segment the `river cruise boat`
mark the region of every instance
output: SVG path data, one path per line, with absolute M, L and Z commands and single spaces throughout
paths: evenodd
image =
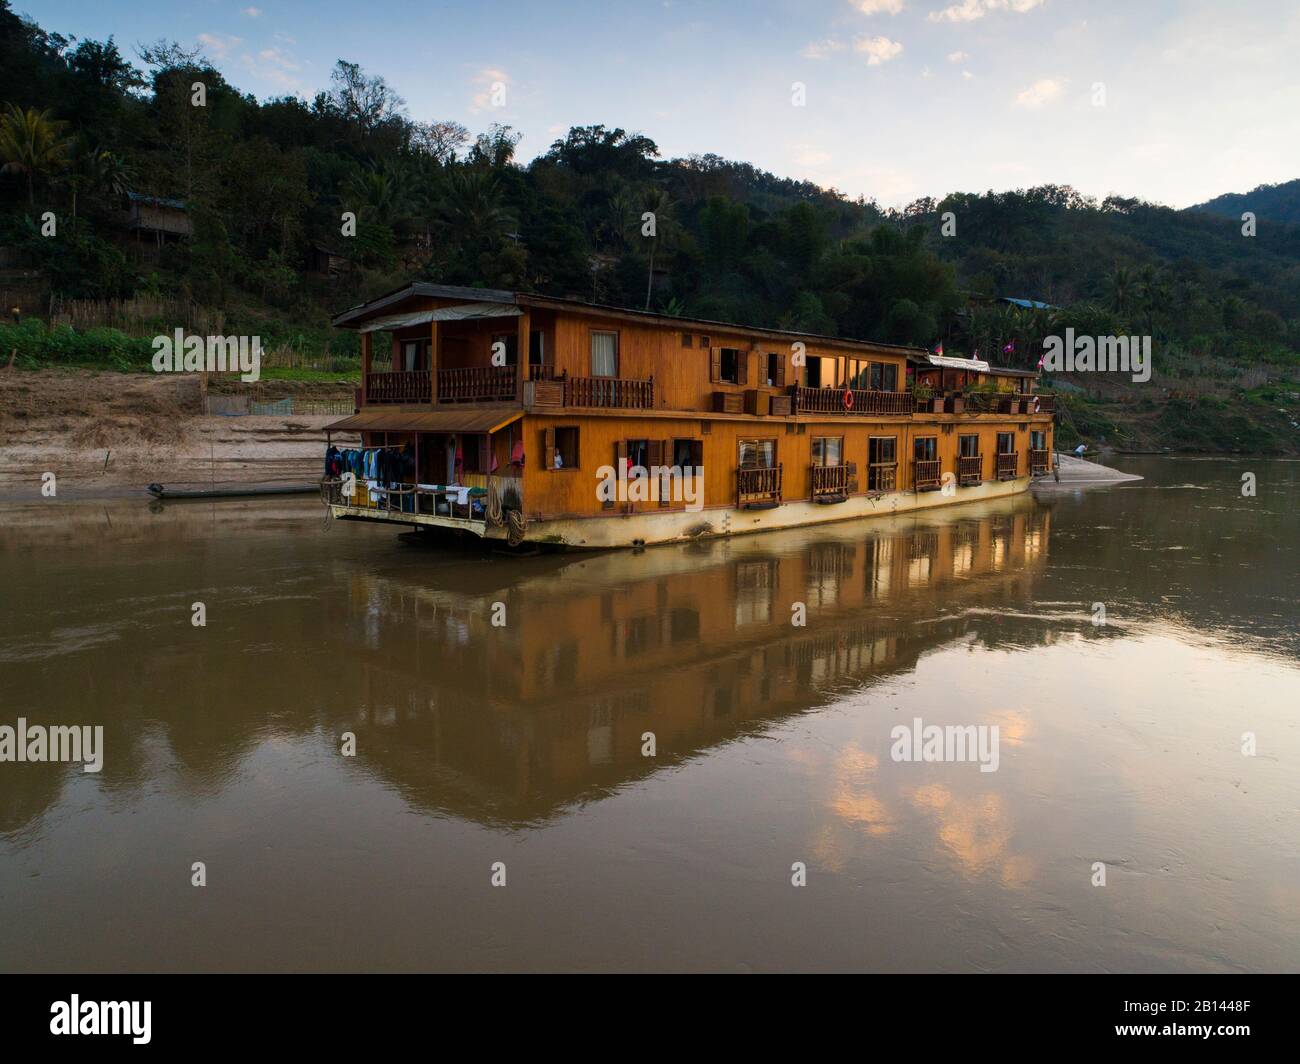
M 354 415 L 330 425 L 322 491 L 333 517 L 431 529 L 454 529 L 487 539 L 588 548 L 636 546 L 888 515 L 1021 493 L 1034 478 L 1051 472 L 1054 396 L 1036 391 L 1037 374 L 895 345 L 681 318 L 532 294 L 415 283 L 337 315 L 334 326 L 359 332 L 363 366 Z

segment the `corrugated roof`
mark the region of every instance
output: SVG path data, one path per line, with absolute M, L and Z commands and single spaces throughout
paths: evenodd
M 523 417 L 521 410 L 481 409 L 458 409 L 422 412 L 407 412 L 378 409 L 368 409 L 325 427 L 327 431 L 407 431 L 492 433 Z

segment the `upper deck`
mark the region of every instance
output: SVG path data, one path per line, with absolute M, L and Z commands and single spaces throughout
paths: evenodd
M 911 374 L 920 388 L 909 388 L 909 365 L 922 366 L 929 355 L 917 348 L 679 318 L 529 294 L 416 283 L 337 315 L 334 324 L 360 333 L 364 375 L 357 406 L 425 410 L 453 405 L 506 405 L 534 411 L 635 412 L 636 416 L 708 413 L 726 418 L 906 418 L 927 413 L 1050 415 L 1054 397 L 1041 395 L 1031 402 L 1036 374 L 992 369 L 930 382 L 921 371 Z

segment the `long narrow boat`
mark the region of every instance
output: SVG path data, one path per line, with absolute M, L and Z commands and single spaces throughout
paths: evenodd
M 890 344 L 667 316 L 531 294 L 415 283 L 335 316 L 334 326 L 358 332 L 364 365 L 356 412 L 326 431 L 361 435 L 361 447 L 329 451 L 322 491 L 334 518 L 466 531 L 482 538 L 593 548 L 640 545 L 769 530 L 909 511 L 1017 494 L 1051 469 L 1054 396 L 1036 392 L 1037 373 Z M 468 497 L 452 488 L 483 489 Z
M 168 488 L 156 482 L 148 485 L 146 491 L 156 499 L 176 500 L 233 498 L 256 496 L 264 496 L 319 493 L 320 489 L 317 483 L 299 485 L 239 486 L 224 488 L 190 489 Z

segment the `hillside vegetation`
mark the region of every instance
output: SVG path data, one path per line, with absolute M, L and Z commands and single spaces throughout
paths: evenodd
M 1259 219 L 1254 236 L 1243 235 L 1237 200 L 1230 196 L 1185 212 L 1118 196 L 1100 202 L 1061 186 L 945 196 L 894 210 L 710 155 L 665 160 L 648 136 L 601 126 L 574 128 L 525 165 L 512 128 L 496 124 L 475 135 L 455 122 L 416 121 L 384 77 L 342 60 L 315 98 L 254 99 L 228 84 L 203 55 L 164 40 L 125 56 L 114 41 L 71 40 L 41 28 L 0 0 L 0 265 L 0 297 L 41 321 L 0 327 L 0 348 L 24 366 L 69 364 L 132 369 L 146 365 L 147 337 L 176 328 L 258 334 L 272 355 L 270 375 L 355 375 L 356 337 L 329 329 L 331 313 L 412 280 L 535 291 L 680 315 L 927 346 L 1025 367 L 1037 364 L 1044 338 L 1070 326 L 1083 335 L 1152 335 L 1155 373 L 1146 385 L 1103 374 L 1059 376 L 1047 383 L 1066 396 L 1059 435 L 1143 449 L 1298 451 L 1297 355 L 1300 350 L 1300 236 L 1290 184 L 1246 195 Z M 127 192 L 181 201 L 194 232 L 160 247 L 135 241 L 126 225 Z M 308 270 L 322 249 L 344 257 L 348 267 L 336 277 Z M 1038 300 L 1051 308 L 1032 312 L 995 300 L 1005 296 Z M 57 216 L 57 236 L 41 235 L 45 211 Z M 355 236 L 342 233 L 348 213 L 356 216 Z M 204 106 L 194 106 L 194 83 L 204 85 Z

